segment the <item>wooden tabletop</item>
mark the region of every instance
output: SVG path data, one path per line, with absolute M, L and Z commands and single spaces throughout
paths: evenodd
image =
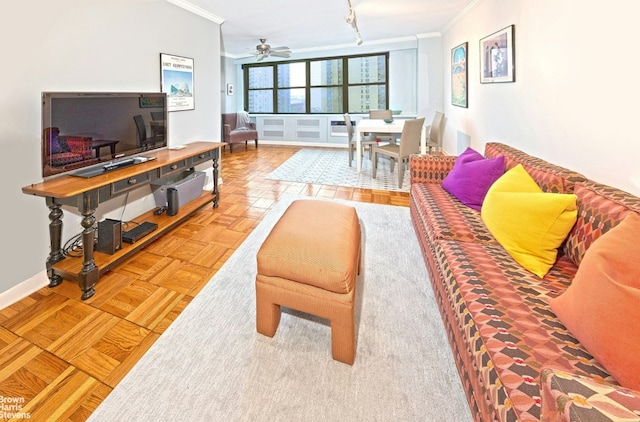
M 177 150 L 166 148 L 143 153 L 144 156 L 155 158 L 149 161 L 109 172 L 90 178 L 84 178 L 71 175 L 65 175 L 26 186 L 22 188 L 23 193 L 44 197 L 63 198 L 71 198 L 78 195 L 136 175 L 142 173 L 162 167 L 173 162 L 215 149 L 223 147 L 226 143 L 216 142 L 195 142 L 185 145 L 185 148 Z

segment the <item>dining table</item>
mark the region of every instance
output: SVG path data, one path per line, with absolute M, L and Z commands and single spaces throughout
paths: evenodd
M 361 172 L 362 148 L 362 135 L 365 133 L 378 133 L 401 134 L 407 119 L 401 119 L 395 118 L 392 122 L 388 123 L 381 119 L 371 119 L 365 118 L 358 121 L 356 125 L 356 169 L 359 174 Z M 420 141 L 420 154 L 426 154 L 426 128 L 424 125 L 421 130 Z

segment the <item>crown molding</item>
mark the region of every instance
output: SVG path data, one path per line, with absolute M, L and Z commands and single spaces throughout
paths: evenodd
M 442 37 L 442 33 L 438 32 L 433 32 L 429 33 L 426 33 L 418 34 L 417 33 L 416 38 L 420 39 L 435 38 Z
M 464 16 L 482 0 L 474 0 L 465 7 L 461 12 L 445 25 L 441 32 L 444 33 L 450 29 L 456 22 Z
M 226 19 L 220 17 L 205 10 L 185 0 L 166 0 L 166 1 L 186 10 L 204 18 L 218 24 L 222 24 Z

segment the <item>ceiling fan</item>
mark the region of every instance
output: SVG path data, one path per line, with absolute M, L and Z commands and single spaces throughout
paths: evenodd
M 284 46 L 272 48 L 269 44 L 266 44 L 266 39 L 260 39 L 260 44 L 256 46 L 256 51 L 251 54 L 256 56 L 258 61 L 270 56 L 288 58 L 291 54 L 291 50 L 287 47 Z

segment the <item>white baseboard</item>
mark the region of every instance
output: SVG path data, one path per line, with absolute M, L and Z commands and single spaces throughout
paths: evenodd
M 4 292 L 0 293 L 0 309 L 3 309 L 15 303 L 43 287 L 45 287 L 50 283 L 45 270 L 28 279 Z

